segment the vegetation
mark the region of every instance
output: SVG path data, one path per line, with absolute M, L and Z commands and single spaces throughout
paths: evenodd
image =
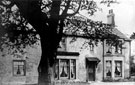
M 87 36 L 96 42 L 98 39 L 103 40 L 110 37 L 106 37 L 106 36 L 110 36 L 114 41 L 117 37 L 111 33 L 111 25 L 105 24 L 101 22 L 98 21 L 96 22 L 89 19 L 85 19 L 77 15 L 80 11 L 84 10 L 91 16 L 97 11 L 99 10 L 98 6 L 94 0 L 1 0 L 0 3 L 0 32 L 1 30 L 0 37 L 1 35 L 0 41 L 1 49 L 8 46 L 10 51 L 10 49 L 15 49 L 15 50 L 11 52 L 14 54 L 14 52 L 19 51 L 23 53 L 23 48 L 34 45 L 40 40 L 41 44 L 42 54 L 41 59 L 38 70 L 39 72 L 39 85 L 49 85 L 49 82 L 51 82 L 53 78 L 52 79 L 53 74 L 51 77 L 48 74 L 51 68 L 51 74 L 53 71 L 52 66 L 53 66 L 56 56 L 57 52 L 57 48 L 61 39 L 63 35 L 63 34 L 70 33 L 75 36 L 78 35 L 85 36 Z

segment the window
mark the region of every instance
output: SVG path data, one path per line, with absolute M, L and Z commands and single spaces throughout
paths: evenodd
M 106 61 L 106 77 L 111 77 L 112 75 L 112 63 L 109 59 L 109 61 Z
M 66 38 L 64 37 L 63 36 L 59 44 L 58 49 L 60 51 L 65 51 L 66 49 Z
M 115 61 L 115 77 L 122 77 L 122 61 Z
M 119 53 L 122 54 L 122 41 L 119 41 L 119 42 L 115 44 L 115 53 Z
M 56 62 L 55 67 L 55 71 L 54 69 L 55 73 L 54 71 L 55 75 L 55 77 L 54 75 L 55 79 L 75 79 L 76 77 L 76 60 L 74 59 L 57 59 Z
M 108 54 L 112 53 L 112 50 L 113 46 L 111 46 L 107 49 L 109 50 L 105 53 L 110 53 Z
M 130 67 L 131 65 L 131 73 L 130 71 L 131 75 L 131 76 L 135 76 L 135 56 L 131 56 L 130 61 L 131 59 Z
M 59 63 L 60 67 L 60 71 L 59 71 L 61 79 L 62 77 L 65 78 L 69 78 L 69 60 L 65 59 L 61 59 L 63 60 L 60 60 L 60 65 Z
M 105 53 L 111 53 L 109 54 L 114 53 L 122 54 L 122 46 L 123 42 L 122 44 L 123 41 L 122 40 L 116 41 L 116 42 L 112 44 L 107 44 L 112 42 L 109 40 L 106 41 L 106 42 L 108 49 L 109 50 Z
M 89 45 L 90 45 L 89 48 L 90 46 L 90 51 L 94 51 L 94 46 L 91 42 Z
M 13 60 L 13 75 L 16 76 L 25 76 L 26 71 L 25 70 L 25 60 Z
M 56 60 L 54 70 L 54 78 L 58 78 L 59 74 L 59 60 Z
M 71 73 L 70 71 L 71 78 L 75 79 L 76 75 L 76 64 L 75 60 L 71 60 Z

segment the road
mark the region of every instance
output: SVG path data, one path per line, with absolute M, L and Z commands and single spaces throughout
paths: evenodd
M 89 85 L 135 85 L 135 82 L 94 82 Z

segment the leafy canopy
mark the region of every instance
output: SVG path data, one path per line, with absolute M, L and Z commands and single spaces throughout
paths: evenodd
M 56 6 L 55 9 L 60 9 L 58 15 L 57 14 L 58 20 L 57 34 L 64 34 L 68 35 L 68 34 L 76 36 L 86 36 L 90 38 L 95 41 L 99 39 L 101 40 L 109 38 L 108 36 L 113 37 L 112 39 L 116 39 L 116 35 L 113 35 L 111 32 L 111 25 L 106 24 L 99 21 L 96 22 L 78 15 L 76 14 L 80 14 L 79 12 L 83 10 L 86 10 L 89 15 L 92 16 L 95 12 L 99 10 L 99 9 L 96 2 L 93 0 L 27 0 L 25 1 L 29 3 L 30 2 L 32 2 L 37 5 L 35 7 L 38 5 L 40 7 L 41 13 L 45 18 L 45 23 L 48 27 L 48 30 L 51 24 L 50 21 L 50 19 L 54 18 L 55 19 L 56 18 L 56 14 L 54 9 L 53 6 L 55 4 L 59 4 L 57 8 Z M 26 17 L 22 16 L 21 12 L 17 6 L 19 6 L 15 4 L 17 3 L 17 0 L 2 0 L 0 2 L 0 32 L 1 30 L 0 37 L 0 47 L 3 48 L 8 47 L 10 51 L 10 49 L 15 49 L 14 51 L 15 53 L 17 49 L 18 50 L 23 52 L 23 50 L 21 50 L 27 46 L 31 46 L 36 44 L 40 39 L 38 29 L 42 29 L 40 28 L 34 28 L 34 26 L 30 23 L 29 22 Z M 62 20 L 64 24 L 61 28 L 60 26 Z M 24 1 L 26 0 L 20 0 L 18 0 L 18 2 Z

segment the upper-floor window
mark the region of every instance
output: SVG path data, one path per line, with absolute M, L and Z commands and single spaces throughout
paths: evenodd
M 94 51 L 94 44 L 92 43 L 89 44 L 90 50 L 90 51 Z
M 115 53 L 119 53 L 122 54 L 122 41 L 119 41 L 119 42 L 115 44 Z
M 58 50 L 61 51 L 65 51 L 66 49 L 66 38 L 64 37 L 63 36 L 58 46 Z
M 76 77 L 76 60 L 74 59 L 57 59 L 56 62 L 54 72 L 55 70 L 55 76 L 54 74 L 55 79 L 75 79 Z
M 13 75 L 16 76 L 25 76 L 26 72 L 25 64 L 25 60 L 13 60 Z
M 122 54 L 122 41 L 118 41 L 110 45 L 108 45 L 108 49 L 106 53 L 117 53 Z

